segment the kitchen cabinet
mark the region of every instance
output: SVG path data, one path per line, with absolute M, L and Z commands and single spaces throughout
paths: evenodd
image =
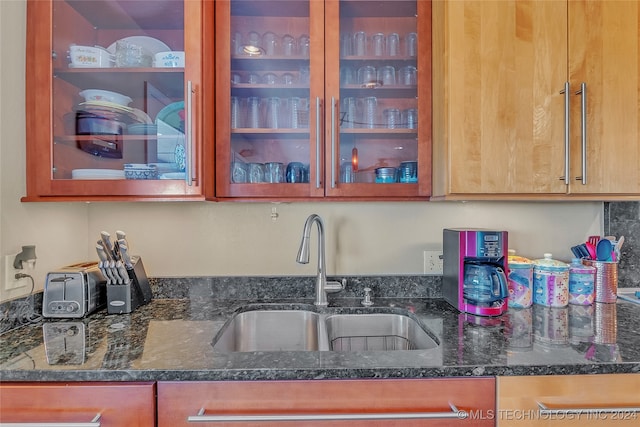
M 215 2 L 216 38 L 215 154 L 206 158 L 216 157 L 215 192 L 207 188 L 207 198 L 261 200 L 376 199 L 425 199 L 431 192 L 431 2 L 411 0 L 271 1 L 232 0 Z M 395 167 L 386 174 L 380 169 L 377 179 L 375 169 Z
M 417 379 L 278 381 L 158 382 L 158 427 L 185 426 L 193 422 L 200 422 L 212 425 L 225 421 L 236 426 L 280 426 L 287 420 L 286 425 L 322 426 L 331 425 L 368 426 L 376 425 L 393 426 L 446 426 L 457 425 L 480 426 L 494 426 L 492 415 L 495 408 L 495 378 L 442 378 L 438 379 Z M 467 417 L 459 416 L 458 411 L 466 411 Z
M 93 425 L 105 427 L 135 426 L 140 427 L 154 427 L 156 419 L 155 383 L 117 383 L 95 382 L 73 383 L 15 383 L 5 382 L 0 385 L 0 424 L 23 425 Z
M 635 142 L 638 138 L 640 113 L 638 109 L 640 80 L 638 65 L 640 43 L 638 3 L 634 2 L 572 1 L 521 2 L 517 1 L 466 2 L 434 2 L 433 62 L 434 100 L 434 197 L 452 199 L 479 198 L 574 198 L 593 199 L 634 197 L 640 193 L 639 149 Z
M 497 409 L 496 418 L 498 427 L 519 426 L 544 426 L 553 424 L 555 426 L 637 426 L 640 418 L 640 376 L 636 374 L 599 374 L 597 375 L 574 375 L 511 377 L 497 377 Z
M 83 1 L 79 0 L 47 1 L 27 1 L 26 124 L 27 194 L 23 201 L 96 200 L 203 199 L 202 171 L 203 110 L 203 34 L 213 27 L 213 15 L 204 14 L 204 3 L 199 1 L 163 0 L 153 2 L 112 0 Z M 121 95 L 117 100 L 110 92 Z M 86 90 L 100 90 L 90 94 Z

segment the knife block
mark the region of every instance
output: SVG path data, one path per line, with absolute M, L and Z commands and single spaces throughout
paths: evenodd
M 139 306 L 144 305 L 150 302 L 152 298 L 152 294 L 151 290 L 141 257 L 134 255 L 131 259 L 133 268 L 126 268 L 130 279 L 130 284 L 107 284 L 107 312 L 110 314 L 124 314 L 133 312 Z

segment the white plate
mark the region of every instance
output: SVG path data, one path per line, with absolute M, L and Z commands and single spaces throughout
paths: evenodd
M 125 179 L 125 175 L 124 170 L 102 169 L 73 169 L 72 172 L 72 179 Z
M 159 40 L 151 37 L 145 36 L 132 36 L 120 39 L 119 41 L 125 41 L 142 47 L 146 50 L 153 55 L 160 52 L 167 51 L 171 50 L 166 44 Z M 111 54 L 115 54 L 117 42 L 113 42 L 107 49 Z

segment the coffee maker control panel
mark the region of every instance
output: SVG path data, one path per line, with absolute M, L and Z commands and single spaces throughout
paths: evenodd
M 478 257 L 489 258 L 498 258 L 502 257 L 504 253 L 503 249 L 502 232 L 488 231 L 478 231 L 476 234 L 477 240 L 476 244 Z

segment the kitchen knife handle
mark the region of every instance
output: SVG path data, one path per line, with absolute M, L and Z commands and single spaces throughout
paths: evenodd
M 565 159 L 564 176 L 560 177 L 559 179 L 564 181 L 565 185 L 569 185 L 570 181 L 569 173 L 570 165 L 570 156 L 569 152 L 570 148 L 570 122 L 569 124 L 570 116 L 570 83 L 567 81 L 564 86 L 564 89 L 560 91 L 560 94 L 564 94 L 564 98 L 565 126 Z
M 107 274 L 107 270 L 105 267 L 105 265 L 109 262 L 106 262 L 100 261 L 98 266 L 102 274 L 106 281 L 107 286 L 108 285 L 112 284 L 110 276 Z
M 119 249 L 123 261 L 125 265 L 128 270 L 133 269 L 133 265 L 130 256 L 128 252 L 128 247 L 125 245 L 121 245 Z
M 576 180 L 581 181 L 582 186 L 587 184 L 587 165 L 586 161 L 587 151 L 587 114 L 586 87 L 586 83 L 582 81 L 580 90 L 575 93 L 577 95 L 581 95 L 581 152 L 582 156 L 581 165 L 581 176 L 576 177 Z
M 102 245 L 96 245 L 96 251 L 100 260 L 100 261 L 104 262 L 109 260 L 109 258 Z
M 117 259 L 117 256 L 114 251 L 114 247 L 111 241 L 109 232 L 104 231 L 100 232 L 103 243 L 103 245 L 105 249 L 109 254 L 112 259 Z
M 118 271 L 120 277 L 123 279 L 124 285 L 128 285 L 130 283 L 130 279 L 127 271 L 122 261 L 117 261 L 116 263 L 116 267 Z

